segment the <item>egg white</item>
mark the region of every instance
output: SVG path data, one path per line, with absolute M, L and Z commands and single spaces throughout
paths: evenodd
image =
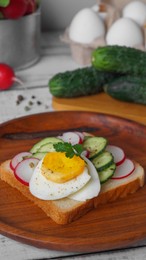
M 92 162 L 88 159 L 82 154 L 82 158 L 86 161 L 88 169 L 90 173 L 91 178 L 89 182 L 81 189 L 75 193 L 70 195 L 69 198 L 79 201 L 85 201 L 94 197 L 98 196 L 99 193 L 101 188 L 99 177 L 96 169 Z
M 43 158 L 38 164 L 34 171 L 29 184 L 29 189 L 32 194 L 36 197 L 43 200 L 55 200 L 67 197 L 71 194 L 76 192 L 79 190 L 88 183 L 91 178 L 92 177 L 88 174 L 88 170 L 86 166 L 84 170 L 79 176 L 78 176 L 75 178 L 64 183 L 56 183 L 47 179 L 42 174 L 41 166 L 42 164 Z

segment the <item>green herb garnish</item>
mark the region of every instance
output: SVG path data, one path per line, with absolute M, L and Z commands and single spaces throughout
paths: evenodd
M 80 156 L 81 154 L 84 150 L 82 145 L 81 144 L 71 145 L 71 144 L 67 142 L 63 143 L 59 142 L 61 143 L 57 143 L 53 145 L 56 151 L 59 152 L 65 152 L 66 157 L 72 158 L 75 155 Z

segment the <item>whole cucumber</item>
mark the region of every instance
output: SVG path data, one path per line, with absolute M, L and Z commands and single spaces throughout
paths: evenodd
M 103 46 L 105 47 L 100 47 L 96 49 L 92 52 L 92 65 L 96 68 L 100 70 L 102 70 L 110 72 L 114 72 L 123 74 L 138 75 L 146 75 L 146 52 L 134 48 L 122 46 Z
M 68 71 L 61 73 L 59 73 L 54 76 L 50 79 L 48 84 L 49 86 L 50 91 L 53 96 L 65 98 L 69 98 L 96 94 L 102 91 L 103 91 L 103 85 L 107 82 L 115 77 L 115 74 L 102 71 L 98 71 L 98 70 L 91 66 L 91 67 L 80 68 L 72 71 Z
M 122 101 L 126 101 L 131 102 L 142 104 L 146 104 L 146 79 L 145 77 L 141 77 L 133 76 L 127 75 L 129 76 L 121 76 L 108 83 L 106 83 L 104 87 L 104 91 L 112 97 Z

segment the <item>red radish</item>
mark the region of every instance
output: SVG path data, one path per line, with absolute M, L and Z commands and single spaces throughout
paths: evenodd
M 115 162 L 117 166 L 124 162 L 125 158 L 126 158 L 125 155 L 124 151 L 120 148 L 116 146 L 112 145 L 107 145 L 106 150 L 111 153 L 112 153 L 112 154 L 114 158 L 114 162 Z
M 115 179 L 116 180 L 125 178 L 132 174 L 135 169 L 135 165 L 134 164 L 131 160 L 126 158 L 123 163 L 121 163 L 118 167 L 117 165 L 116 170 L 114 174 L 111 179 Z
M 19 163 L 27 157 L 33 156 L 32 155 L 32 153 L 28 152 L 22 152 L 14 156 L 10 163 L 10 166 L 12 170 L 14 170 L 18 164 Z
M 66 132 L 65 134 L 64 132 L 62 136 L 57 136 L 65 142 L 71 143 L 72 145 L 79 144 L 81 141 L 81 139 L 77 133 L 73 132 Z
M 87 158 L 89 158 L 89 151 L 86 150 L 82 152 L 82 155 L 86 157 Z
M 5 90 L 10 88 L 14 83 L 15 82 L 19 82 L 21 85 L 22 83 L 17 77 L 16 79 L 14 71 L 9 65 L 2 63 L 0 63 L 0 90 Z
M 1 11 L 6 19 L 18 19 L 22 17 L 25 13 L 27 9 L 27 1 L 25 0 L 11 0 L 8 6 L 4 7 L 1 8 Z
M 18 164 L 15 169 L 14 172 L 14 174 L 17 180 L 21 182 L 23 184 L 29 186 L 29 182 L 31 178 L 35 168 L 37 165 L 39 161 L 39 159 L 35 158 L 29 158 L 25 159 L 19 163 Z
M 81 132 L 75 131 L 75 133 L 79 135 L 80 139 L 80 143 L 82 143 L 84 139 L 84 134 Z
M 35 0 L 28 0 L 27 3 L 27 8 L 25 14 L 25 15 L 30 14 L 36 11 L 37 5 Z

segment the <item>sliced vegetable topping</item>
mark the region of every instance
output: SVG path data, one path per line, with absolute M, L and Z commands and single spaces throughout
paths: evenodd
M 99 173 L 100 170 L 101 171 L 102 171 L 109 167 L 114 161 L 113 156 L 110 152 L 106 151 L 105 151 L 98 156 L 93 159 L 92 162 Z
M 20 162 L 26 158 L 32 156 L 32 153 L 28 152 L 22 152 L 20 153 L 13 157 L 13 158 L 10 163 L 10 166 L 12 170 L 14 170 L 19 162 Z
M 135 166 L 133 162 L 134 161 L 130 161 L 132 160 L 126 158 L 123 163 L 116 167 L 116 170 L 112 178 L 113 179 L 117 180 L 120 179 L 128 177 L 131 173 L 132 174 L 135 168 Z
M 89 152 L 86 150 L 85 149 L 82 153 L 82 155 L 86 157 L 87 158 L 89 158 Z
M 85 150 L 89 151 L 89 158 L 92 159 L 94 158 L 105 150 L 107 143 L 107 139 L 106 139 L 103 137 L 89 137 L 83 142 L 83 146 Z
M 47 153 L 48 152 L 38 152 L 34 154 L 33 153 L 33 157 L 41 160 Z
M 83 133 L 78 131 L 75 131 L 75 133 L 79 135 L 80 139 L 80 143 L 82 143 L 84 139 L 84 137 L 85 137 Z
M 102 184 L 106 182 L 106 181 L 112 177 L 116 169 L 116 164 L 114 163 L 112 163 L 109 167 L 104 170 L 100 172 L 99 173 L 99 177 L 101 185 Z
M 52 142 L 45 144 L 40 147 L 38 151 L 40 153 L 54 152 L 55 151 L 54 144 L 55 143 L 50 143 Z
M 29 158 L 25 159 L 19 163 L 18 164 L 14 170 L 14 174 L 17 180 L 21 182 L 23 184 L 29 186 L 29 182 L 32 176 L 33 172 L 39 161 L 39 159 L 35 158 Z
M 62 140 L 56 137 L 47 137 L 38 142 L 32 147 L 30 151 L 31 153 L 35 153 L 40 152 L 40 148 L 44 145 L 48 144 L 48 143 L 53 145 L 54 144 L 60 142 L 64 142 Z
M 76 132 L 65 132 L 67 133 L 63 133 L 63 135 L 58 137 L 61 139 L 65 142 L 67 142 L 73 145 L 77 144 L 82 143 L 82 139 L 78 133 Z
M 107 151 L 111 153 L 112 153 L 112 154 L 114 158 L 114 162 L 115 162 L 117 166 L 121 164 L 122 162 L 123 164 L 123 160 L 124 161 L 126 157 L 124 151 L 120 148 L 116 146 L 112 145 L 107 145 L 106 150 Z

